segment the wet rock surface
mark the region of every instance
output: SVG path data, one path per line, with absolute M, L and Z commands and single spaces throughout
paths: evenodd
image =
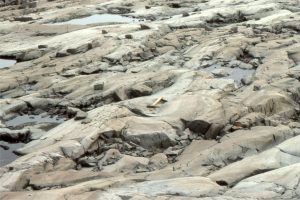
M 17 62 L 15 60 L 7 59 L 0 59 L 0 69 L 3 68 L 7 68 L 12 66 Z
M 300 124 L 299 118 L 300 84 L 300 4 L 299 0 L 279 1 L 275 0 L 225 1 L 141 1 L 137 0 L 125 1 L 102 0 L 80 1 L 0 1 L 0 194 L 0 199 L 118 199 L 188 199 L 221 200 L 300 199 L 299 176 L 300 150 L 299 146 Z

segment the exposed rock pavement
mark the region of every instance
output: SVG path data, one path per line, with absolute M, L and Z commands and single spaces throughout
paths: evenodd
M 0 199 L 7 200 L 15 199 L 86 200 L 94 199 L 127 200 L 151 199 L 156 200 L 225 200 L 300 199 L 300 101 L 300 0 L 294 0 L 167 0 L 100 0 L 78 1 L 41 0 L 28 5 L 11 5 L 14 1 L 0 1 L 0 59 L 13 59 L 18 62 L 12 66 L 0 68 L 0 155 L 3 159 L 5 152 L 11 151 L 19 155 L 18 159 L 0 162 Z M 128 22 L 101 22 L 77 25 L 62 22 L 97 14 L 108 14 L 129 17 Z M 9 144 L 24 144 L 13 150 Z

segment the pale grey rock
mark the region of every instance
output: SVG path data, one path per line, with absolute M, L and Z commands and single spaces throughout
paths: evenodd
M 19 130 L 12 130 L 8 128 L 0 128 L 0 139 L 3 140 L 9 140 L 7 141 L 12 140 L 10 141 L 18 140 L 16 141 L 21 140 L 25 140 L 30 134 L 30 129 L 27 128 Z
M 138 85 L 134 85 L 130 88 L 129 88 L 127 92 L 128 94 L 128 96 L 133 97 L 147 96 L 152 94 L 153 90 L 152 88 L 144 84 L 140 84 Z
M 134 184 L 133 185 L 111 191 L 120 195 L 125 195 L 142 194 L 153 197 L 159 195 L 176 195 L 189 197 L 212 196 L 217 194 L 222 191 L 222 187 L 221 187 L 207 178 L 201 177 L 189 177 L 177 178 L 165 180 L 147 181 L 142 183 Z
M 168 164 L 168 160 L 166 155 L 162 153 L 157 153 L 159 154 L 156 154 L 150 158 L 149 164 L 151 168 L 157 169 L 161 169 L 167 166 Z
M 74 116 L 74 120 L 81 120 L 87 118 L 88 114 L 85 112 L 81 110 L 78 110 L 76 113 L 75 118 Z
M 126 72 L 127 70 L 127 68 L 123 66 L 119 65 L 114 66 L 110 67 L 106 70 L 108 71 L 117 72 Z
M 0 116 L 5 119 L 7 116 L 8 115 L 19 111 L 24 110 L 27 108 L 27 104 L 24 101 L 15 99 L 11 99 L 7 100 L 0 100 L 1 107 L 0 108 Z
M 65 156 L 73 159 L 76 159 L 80 157 L 85 153 L 85 149 L 83 147 L 79 142 L 75 141 L 69 141 L 68 143 L 63 145 L 62 147 L 61 145 L 61 149 Z
M 265 119 L 265 115 L 261 113 L 257 113 L 253 112 L 246 115 L 234 122 L 234 126 L 237 128 L 249 128 L 253 126 L 262 125 L 264 125 Z
M 299 182 L 299 178 L 297 175 L 299 172 L 299 164 L 296 164 L 288 166 L 279 169 L 257 175 L 246 179 L 237 184 L 234 188 L 225 194 L 232 196 L 237 196 L 241 197 L 250 195 L 255 198 L 259 198 L 274 199 L 278 198 L 293 199 L 297 199 L 298 197 L 299 186 L 297 183 Z
M 96 4 L 90 1 L 73 2 L 39 1 L 33 9 L 29 5 L 1 7 L 0 18 L 0 68 L 5 62 L 2 58 L 18 59 L 17 63 L 0 69 L 0 119 L 5 129 L 5 121 L 29 110 L 36 112 L 40 109 L 48 110 L 73 117 L 82 113 L 81 120 L 70 119 L 50 130 L 39 132 L 40 126 L 29 125 L 32 140 L 16 152 L 23 155 L 8 165 L 0 168 L 0 199 L 78 199 L 82 200 L 101 199 L 152 199 L 156 200 L 179 199 L 231 200 L 298 199 L 299 195 L 297 168 L 299 160 L 298 137 L 300 130 L 298 126 L 300 92 L 299 73 L 299 28 L 298 1 L 252 0 L 241 2 L 233 0 L 187 1 L 174 2 L 129 0 L 119 1 L 108 0 Z M 60 24 L 55 23 L 103 13 L 115 13 L 114 18 L 133 17 L 132 23 L 113 22 L 84 25 Z M 213 67 L 230 68 L 232 72 L 228 77 L 221 70 L 210 73 Z M 16 22 L 14 17 L 30 16 L 29 22 Z M 233 80 L 234 73 L 241 73 L 239 80 Z M 105 83 L 105 87 L 94 85 L 99 81 Z M 13 4 L 13 0 L 5 3 Z M 249 77 L 242 76 L 249 73 Z
M 8 191 L 13 191 L 22 189 L 26 184 L 27 180 L 24 178 L 24 174 L 25 170 L 21 170 L 17 172 L 8 172 L 4 173 L 1 177 L 0 190 L 1 192 Z
M 222 68 L 217 68 L 219 69 L 215 69 L 212 71 L 212 75 L 213 74 L 217 77 L 225 77 L 229 75 L 230 73 L 230 69 Z
M 229 134 L 222 138 L 219 143 L 215 142 L 211 143 L 203 144 L 203 147 L 195 145 L 190 146 L 193 149 L 187 148 L 188 153 L 182 152 L 181 156 L 178 161 L 171 167 L 166 168 L 161 171 L 158 171 L 151 175 L 153 178 L 159 176 L 168 177 L 181 176 L 180 173 L 183 169 L 186 175 L 198 174 L 203 175 L 213 172 L 212 166 L 216 166 L 222 168 L 233 162 L 234 165 L 239 160 L 258 153 L 278 144 L 285 140 L 286 138 L 290 138 L 294 136 L 294 132 L 290 128 L 285 126 L 275 127 L 258 126 L 253 128 L 250 130 L 240 130 Z M 194 151 L 196 153 L 190 153 Z M 231 172 L 235 174 L 235 171 Z
M 82 182 L 99 178 L 107 176 L 98 172 L 86 171 L 81 170 L 81 171 L 72 170 L 68 170 L 66 171 L 56 171 L 39 174 L 36 174 L 31 177 L 30 176 L 29 185 L 35 189 L 41 189 L 49 187 L 65 186 L 69 186 Z
M 176 131 L 168 124 L 162 121 L 158 121 L 150 119 L 146 119 L 135 117 L 132 118 L 132 119 L 127 122 L 126 128 L 122 131 L 122 135 L 126 141 L 130 141 L 136 144 L 138 144 L 147 149 L 156 148 L 166 148 L 174 144 L 175 142 L 176 135 Z
M 108 64 L 106 63 L 99 63 L 95 62 L 97 63 L 92 63 L 86 66 L 83 66 L 80 70 L 79 72 L 82 74 L 90 74 L 99 73 L 99 72 L 107 70 L 108 66 Z
M 136 157 L 125 155 L 123 155 L 119 160 L 114 163 L 114 164 L 103 167 L 102 173 L 103 172 L 108 173 L 112 173 L 116 174 L 121 173 L 132 173 L 139 172 L 139 169 L 144 169 L 149 164 L 149 160 L 148 158 L 140 157 Z
M 104 86 L 104 83 L 100 81 L 95 83 L 94 84 L 93 86 L 94 90 L 103 90 Z
M 113 164 L 117 161 L 122 158 L 122 156 L 120 152 L 116 149 L 111 149 L 107 151 L 103 157 L 102 157 L 98 163 L 98 167 L 101 168 L 106 165 Z
M 245 85 L 249 85 L 253 82 L 253 78 L 252 75 L 248 75 L 250 76 L 246 76 L 241 79 L 241 83 Z

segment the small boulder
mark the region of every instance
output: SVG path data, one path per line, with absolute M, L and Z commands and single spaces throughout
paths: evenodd
M 143 84 L 138 84 L 140 85 L 135 85 L 133 86 L 127 91 L 129 98 L 134 98 L 144 96 L 151 95 L 152 93 L 152 88 L 149 87 Z
M 10 141 L 11 140 L 25 140 L 30 134 L 30 129 L 25 128 L 20 130 L 11 130 L 7 128 L 0 128 L 0 140 Z
M 253 81 L 253 77 L 251 76 L 246 76 L 241 79 L 241 83 L 244 85 L 250 85 Z
M 83 147 L 79 142 L 75 141 L 70 141 L 66 144 L 63 144 L 63 146 L 61 146 L 61 149 L 65 156 L 72 159 L 76 159 L 82 156 L 85 152 Z
M 81 110 L 78 110 L 74 119 L 75 120 L 81 120 L 86 118 L 87 117 L 87 113 Z
M 133 39 L 133 36 L 130 34 L 126 34 L 125 37 L 127 39 Z
M 150 27 L 144 24 L 141 24 L 140 27 L 141 31 L 142 30 L 152 29 Z
M 102 82 L 98 82 L 94 83 L 94 87 L 93 85 L 94 89 L 95 90 L 103 90 L 104 86 L 104 83 Z
M 40 49 L 43 49 L 48 48 L 48 45 L 38 45 L 39 50 Z
M 109 150 L 105 152 L 105 154 L 100 160 L 98 163 L 98 167 L 101 169 L 102 169 L 104 165 L 105 166 L 113 164 L 118 161 L 118 160 L 122 158 L 122 154 L 118 151 L 120 150 L 114 149 L 109 149 Z
M 149 163 L 149 159 L 148 158 L 140 157 L 136 157 L 125 155 L 123 155 L 121 159 L 120 159 L 112 165 L 106 166 L 104 167 L 103 172 L 114 173 L 134 173 L 139 172 L 146 171 L 146 168 Z
M 229 69 L 225 68 L 216 68 L 218 69 L 214 69 L 212 72 L 212 74 L 213 74 L 217 77 L 225 77 L 229 75 L 230 73 Z
M 162 153 L 157 153 L 159 154 L 156 154 L 150 158 L 150 162 L 149 164 L 151 168 L 156 169 L 161 169 L 167 166 L 168 164 L 168 159 L 166 155 Z
M 238 27 L 236 26 L 232 27 L 231 27 L 229 31 L 231 33 L 237 33 L 238 31 Z
M 182 17 L 185 17 L 190 16 L 189 13 L 185 12 L 183 14 L 182 12 Z

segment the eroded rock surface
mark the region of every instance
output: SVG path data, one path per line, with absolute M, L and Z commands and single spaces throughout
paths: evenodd
M 300 199 L 300 123 L 299 119 L 300 109 L 300 4 L 299 0 L 280 1 L 276 0 L 226 0 L 190 1 L 130 0 L 42 1 L 0 1 L 0 63 L 7 61 L 0 70 L 0 154 L 1 158 L 0 175 L 0 199 L 6 200 L 15 199 L 68 199 L 77 200 L 101 199 L 132 200 L 149 199 L 153 200 L 184 199 L 223 200 Z M 104 21 L 90 21 L 98 17 Z

